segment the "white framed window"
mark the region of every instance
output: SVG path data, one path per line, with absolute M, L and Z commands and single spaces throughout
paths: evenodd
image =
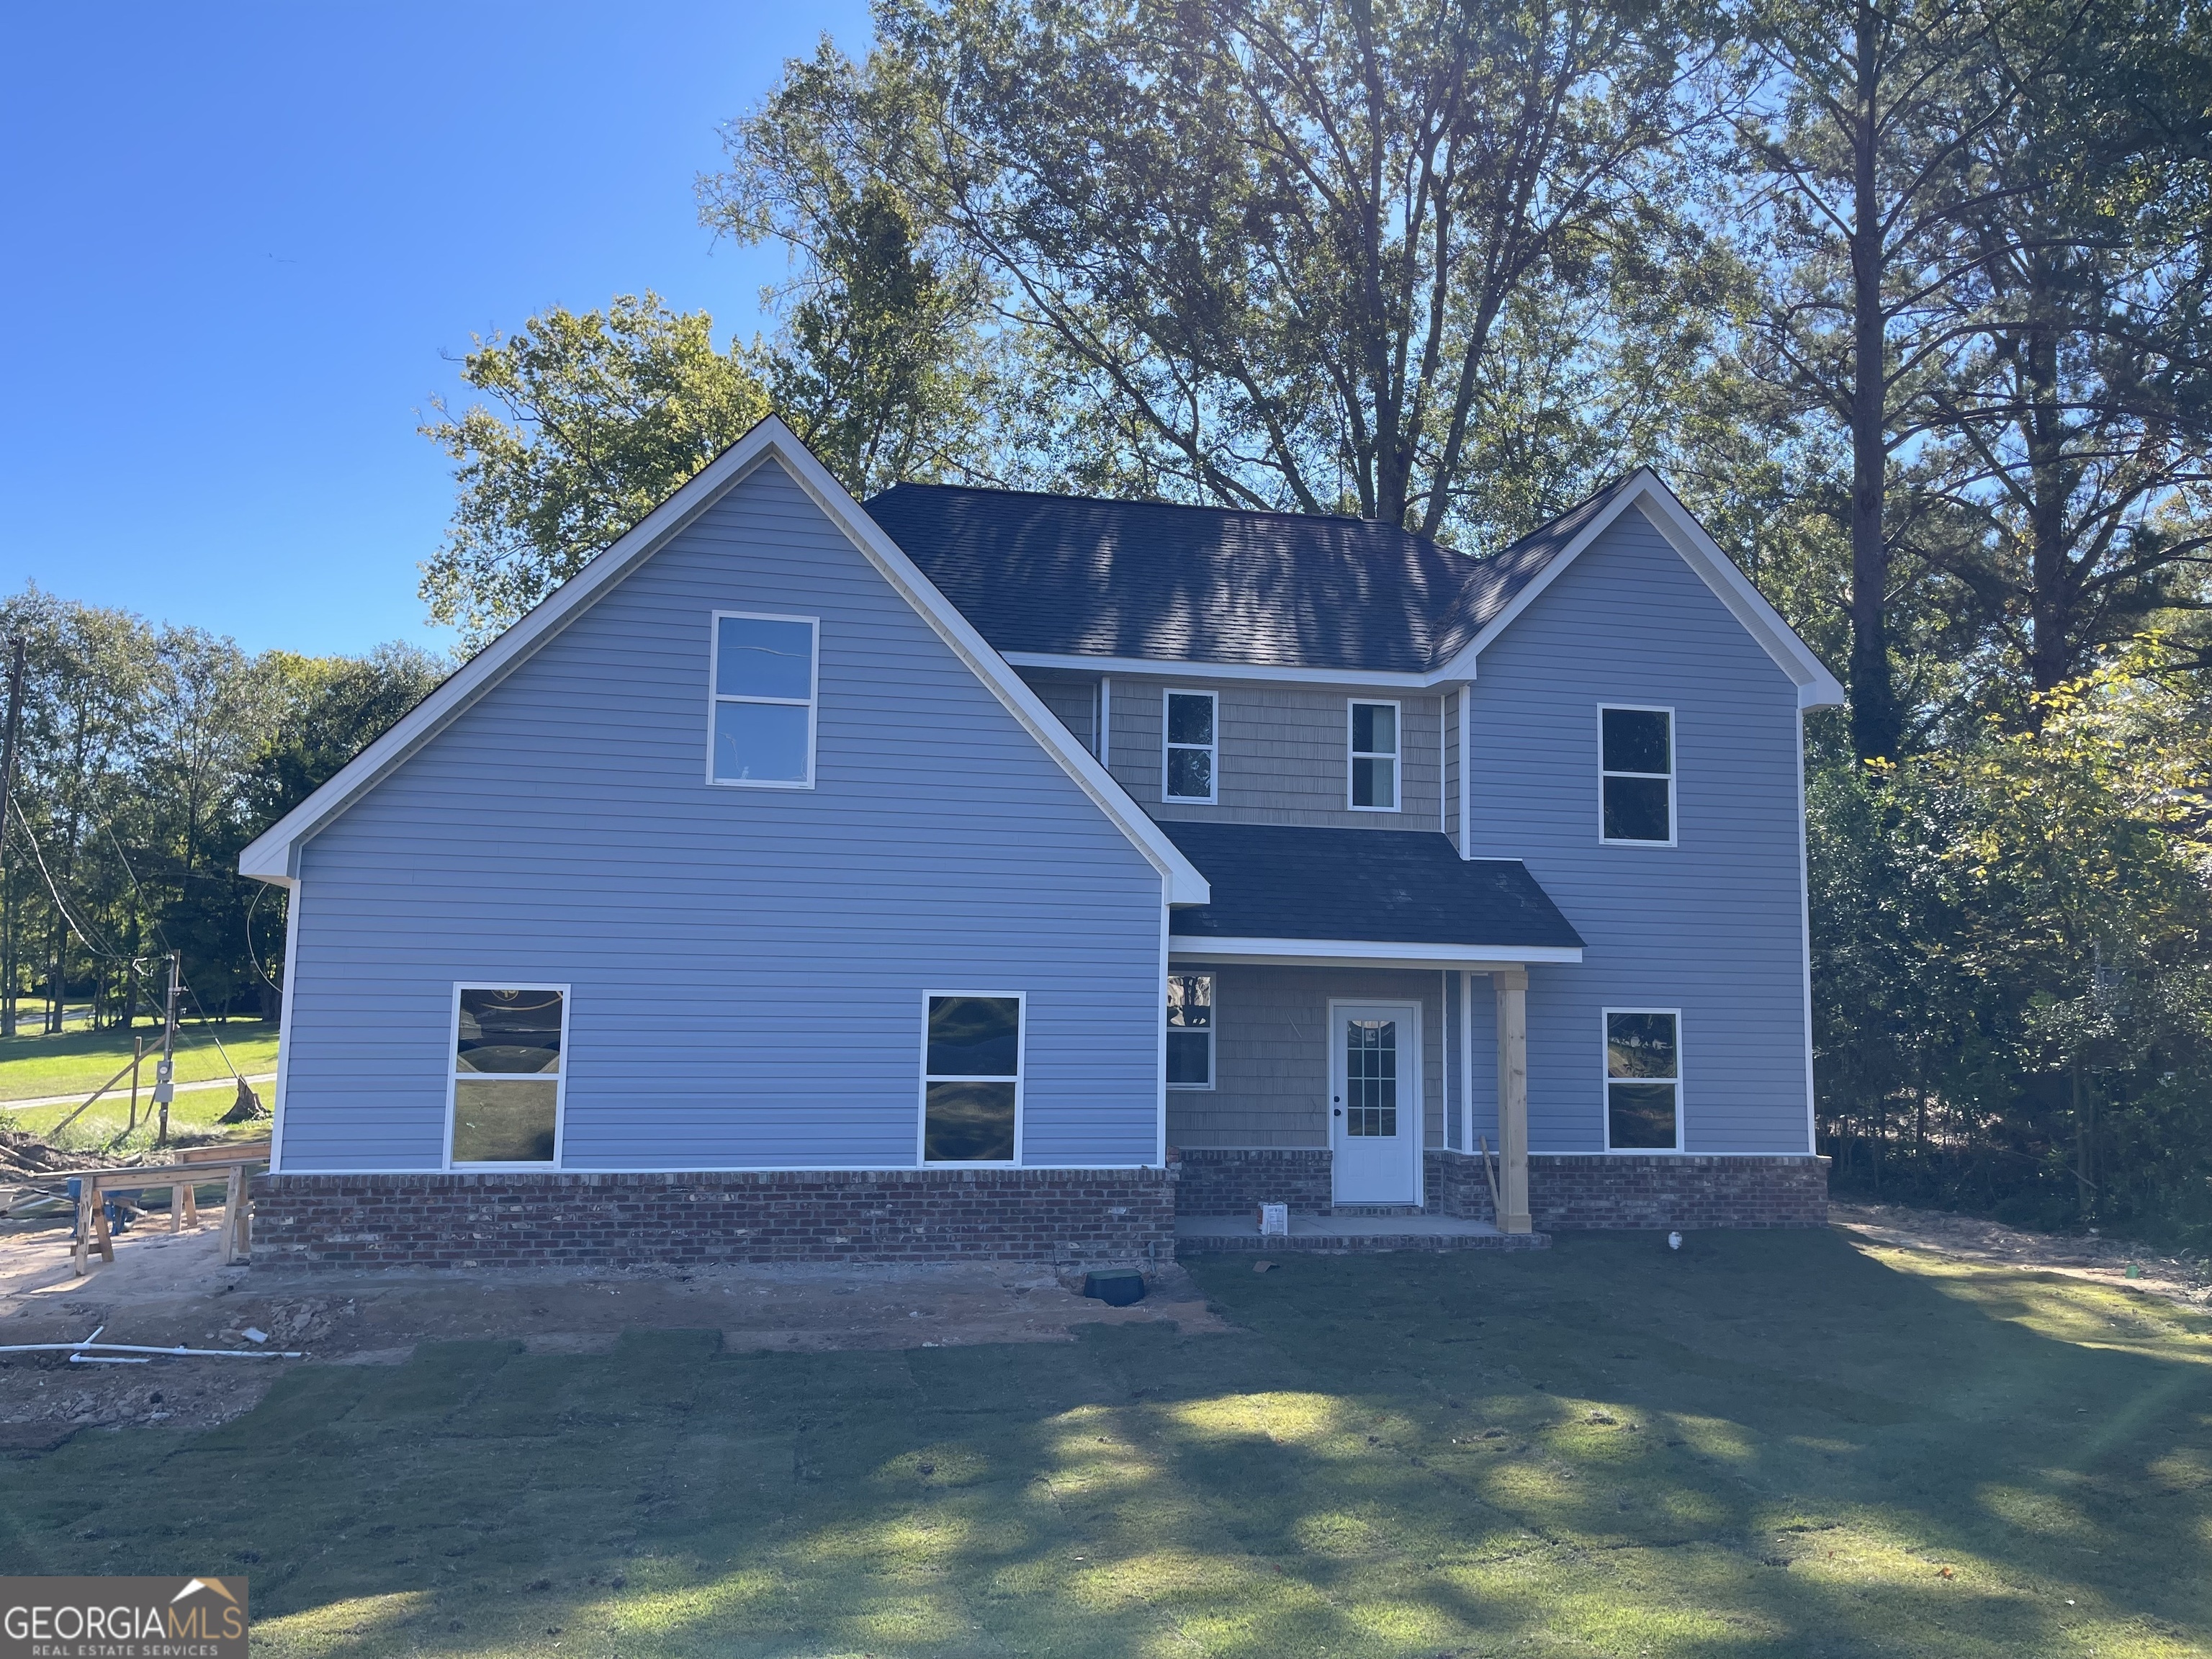
M 1675 767 L 1673 708 L 1650 706 L 1600 705 L 1598 710 L 1601 756 L 1601 842 L 1608 844 L 1672 847 L 1675 844 Z
M 1020 1158 L 1025 993 L 1018 992 L 927 991 L 924 994 L 923 1067 L 920 1155 L 922 1164 L 1015 1164 Z
M 482 982 L 454 985 L 449 1076 L 447 1168 L 558 1168 L 561 1159 L 569 994 L 566 985 Z
M 1682 1082 L 1680 1013 L 1678 1009 L 1609 1009 L 1603 1010 L 1603 1038 L 1606 1142 L 1608 1152 L 1680 1151 L 1682 1139 Z
M 1163 798 L 1165 801 L 1212 804 L 1218 800 L 1218 698 L 1212 692 L 1170 690 L 1164 692 L 1164 740 Z
M 1170 1089 L 1212 1090 L 1214 1085 L 1215 979 L 1211 973 L 1170 973 L 1168 977 L 1166 1006 L 1166 1079 Z
M 1396 811 L 1400 807 L 1401 708 L 1398 702 L 1352 700 L 1348 706 L 1349 759 L 1349 806 L 1352 811 Z
M 817 683 L 818 618 L 744 611 L 715 611 L 712 616 L 708 782 L 717 786 L 764 788 L 813 787 Z

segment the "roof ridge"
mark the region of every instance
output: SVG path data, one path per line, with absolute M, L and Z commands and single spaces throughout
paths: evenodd
M 864 506 L 900 489 L 918 489 L 1020 497 L 1039 501 L 1123 507 L 1158 507 L 1255 518 L 1279 519 L 1304 524 L 1328 523 L 1371 526 L 1433 544 L 1448 552 L 1460 552 L 1427 536 L 1380 520 L 1341 514 L 1316 514 L 1285 509 L 1272 509 L 1180 501 L 1149 497 L 1095 496 L 1053 491 L 1020 489 L 1005 486 L 958 484 L 920 481 L 900 481 L 878 492 Z

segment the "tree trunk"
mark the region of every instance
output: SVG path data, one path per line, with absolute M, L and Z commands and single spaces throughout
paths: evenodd
M 2072 678 L 2076 600 L 2064 520 L 2078 469 L 2069 465 L 2065 451 L 2065 415 L 2060 398 L 2057 334 L 2039 282 L 2030 289 L 2028 328 L 2021 356 L 2021 390 L 2027 406 L 2022 424 L 2029 465 L 2030 670 L 2034 690 L 2046 693 Z M 2039 704 L 2029 711 L 2032 728 L 2040 731 L 2045 714 Z
M 1884 520 L 1887 453 L 1887 331 L 1883 307 L 1885 239 L 1876 168 L 1879 148 L 1880 14 L 1863 0 L 1856 9 L 1853 222 L 1849 240 L 1853 292 L 1853 354 L 1850 418 L 1853 473 L 1850 529 L 1851 556 L 1850 689 L 1853 744 L 1860 761 L 1893 757 L 1899 746 L 1900 724 L 1891 671 L 1886 610 L 1891 564 Z
M 48 997 L 45 1030 L 49 1034 L 58 1034 L 64 1030 L 64 1000 L 65 994 L 64 941 L 62 925 L 58 921 L 50 935 Z
M 2094 1094 L 2083 1085 L 2078 1058 L 2071 1066 L 2072 1108 L 2075 1133 L 2077 1200 L 2081 1216 L 2094 1214 Z

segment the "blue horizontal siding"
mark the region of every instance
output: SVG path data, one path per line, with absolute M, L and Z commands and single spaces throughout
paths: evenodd
M 1158 1158 L 1160 890 L 1157 872 L 789 478 L 771 463 L 757 471 L 513 672 L 304 848 L 283 1134 L 288 1170 L 435 1170 L 442 1158 L 452 984 L 458 981 L 572 985 L 563 1162 L 570 1169 L 903 1166 L 915 1163 L 924 989 L 1026 991 L 1025 1162 L 1125 1165 Z M 811 791 L 735 790 L 706 784 L 709 614 L 716 609 L 764 610 L 822 617 L 817 784 Z
M 1588 942 L 1583 964 L 1530 969 L 1528 1066 L 1531 1149 L 1583 1152 L 1603 1148 L 1602 1008 L 1607 1006 L 1682 1008 L 1685 1150 L 1696 1153 L 1802 1153 L 1809 1151 L 1803 985 L 1805 937 L 1796 768 L 1800 738 L 1795 686 L 1639 511 L 1630 511 L 1577 559 L 1482 656 L 1472 700 L 1471 823 L 1475 856 L 1521 857 Z M 1599 703 L 1671 704 L 1676 712 L 1678 846 L 1669 848 L 1613 848 L 1599 843 Z M 1478 986 L 1474 1102 L 1478 1132 L 1495 1135 L 1495 1064 L 1487 988 Z

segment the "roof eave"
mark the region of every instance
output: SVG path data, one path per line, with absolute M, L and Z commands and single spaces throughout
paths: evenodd
M 1216 936 L 1175 933 L 1170 928 L 1170 954 L 1190 959 L 1206 957 L 1261 965 L 1352 965 L 1360 963 L 1456 967 L 1465 969 L 1544 964 L 1577 964 L 1583 960 L 1583 946 L 1451 943 Z

